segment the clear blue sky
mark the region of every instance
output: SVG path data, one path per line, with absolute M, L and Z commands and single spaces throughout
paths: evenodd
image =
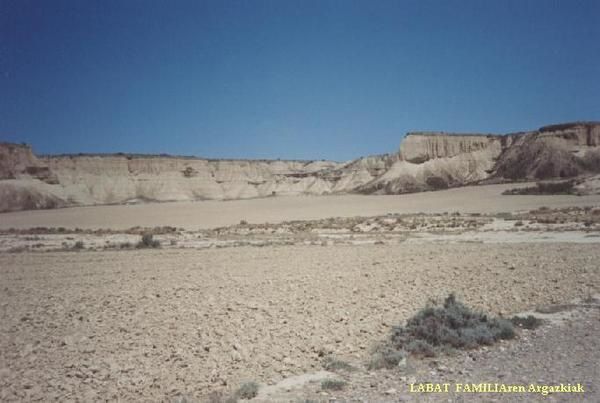
M 203 1 L 107 0 L 0 0 L 0 140 L 31 143 L 37 153 L 92 152 L 127 152 L 189 154 L 208 157 L 323 159 L 341 160 L 396 150 L 404 133 L 413 130 L 473 131 L 501 133 L 536 128 L 545 124 L 576 120 L 600 120 L 600 1 L 561 0 L 352 1 L 232 0 Z

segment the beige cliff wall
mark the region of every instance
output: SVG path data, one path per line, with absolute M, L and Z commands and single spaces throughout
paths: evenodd
M 536 138 L 540 141 L 551 142 L 570 151 L 581 155 L 582 153 L 600 146 L 600 124 L 592 123 L 577 123 L 575 124 L 564 124 L 547 126 L 540 128 Z
M 111 155 L 79 155 L 53 156 L 37 158 L 28 146 L 0 143 L 0 211 L 80 205 L 163 201 L 222 200 L 304 194 L 315 195 L 338 193 L 394 194 L 440 189 L 488 181 L 503 181 L 570 177 L 600 171 L 600 123 L 571 123 L 544 127 L 536 131 L 505 135 L 471 134 L 454 134 L 439 132 L 416 132 L 406 135 L 397 153 L 366 157 L 343 163 L 327 161 L 235 160 L 216 160 L 182 157 L 115 154 Z
M 231 199 L 263 197 L 274 195 L 317 194 L 333 192 L 333 184 L 316 173 L 339 167 L 340 163 L 324 161 L 289 161 L 211 160 L 191 158 L 166 157 L 112 156 L 65 156 L 44 158 L 43 160 L 58 177 L 67 197 L 80 204 L 118 203 L 138 201 L 170 201 L 216 199 Z
M 359 192 L 367 194 L 397 194 L 441 189 L 475 183 L 487 178 L 494 165 L 495 161 L 504 149 L 506 141 L 502 136 L 471 134 L 457 134 L 430 132 L 414 132 L 408 134 L 401 144 L 397 160 L 379 177 L 357 188 Z
M 502 136 L 492 135 L 466 134 L 451 134 L 440 132 L 413 132 L 407 134 L 401 144 L 400 151 L 400 158 L 411 163 L 422 163 L 432 159 L 447 158 L 492 148 L 493 152 L 500 153 L 502 148 Z

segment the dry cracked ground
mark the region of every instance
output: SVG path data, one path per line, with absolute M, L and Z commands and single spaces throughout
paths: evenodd
M 591 206 L 586 208 L 539 209 L 509 214 L 458 214 L 402 215 L 289 222 L 270 225 L 241 224 L 229 227 L 194 231 L 180 229 L 155 231 L 162 248 L 114 247 L 121 242 L 135 242 L 143 231 L 76 231 L 71 229 L 3 230 L 0 240 L 0 401 L 222 401 L 249 380 L 261 384 L 257 401 L 503 401 L 562 400 L 598 401 L 600 312 L 595 296 L 600 291 L 600 209 Z M 539 307 L 558 306 L 557 313 L 568 312 L 561 320 L 549 320 L 536 330 L 518 330 L 518 338 L 481 349 L 430 359 L 409 358 L 402 366 L 391 370 L 367 370 L 373 347 L 387 338 L 393 325 L 401 324 L 432 299 L 440 299 L 452 292 L 472 307 L 504 317 Z M 427 395 L 410 393 L 409 384 L 414 382 L 582 383 L 587 391 L 582 395 L 550 394 L 485 395 L 445 394 Z M 327 357 L 351 364 L 356 371 L 323 372 Z M 321 381 L 328 377 L 345 380 L 341 390 L 322 390 Z M 85 240 L 82 250 L 72 251 L 74 242 Z M 574 298 L 588 302 L 567 306 Z M 31 248 L 31 242 L 49 247 Z

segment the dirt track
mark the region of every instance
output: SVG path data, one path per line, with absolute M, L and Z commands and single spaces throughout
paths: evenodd
M 432 297 L 441 297 L 454 290 L 470 305 L 504 315 L 548 303 L 559 303 L 600 290 L 600 250 L 594 245 L 570 244 L 427 244 L 414 245 L 312 246 L 249 247 L 201 250 L 124 251 L 0 254 L 0 363 L 1 401 L 86 399 L 158 400 L 183 395 L 199 398 L 212 390 L 234 388 L 243 380 L 270 382 L 292 375 L 321 369 L 322 354 L 330 354 L 360 362 L 367 360 L 370 346 L 386 336 L 391 325 L 400 323 Z

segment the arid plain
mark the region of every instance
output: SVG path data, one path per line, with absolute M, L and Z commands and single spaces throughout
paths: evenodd
M 513 378 L 526 383 L 582 382 L 587 388 L 585 396 L 549 396 L 553 399 L 598 397 L 596 351 L 579 351 L 575 345 L 598 338 L 597 309 L 586 309 L 579 323 L 586 323 L 580 340 L 563 339 L 556 349 L 571 352 L 552 367 L 543 371 L 530 360 L 542 357 L 535 346 L 565 332 L 565 324 L 549 322 L 539 330 L 523 330 L 515 340 L 456 356 L 434 359 L 410 359 L 406 369 L 371 371 L 366 368 L 374 346 L 387 338 L 392 327 L 411 317 L 431 299 L 440 299 L 452 291 L 469 305 L 496 315 L 511 315 L 549 305 L 564 306 L 575 299 L 591 301 L 600 288 L 600 196 L 505 196 L 500 193 L 515 184 L 471 187 L 407 195 L 282 197 L 222 202 L 186 202 L 125 206 L 100 206 L 0 214 L 0 281 L 0 313 L 1 401 L 54 400 L 58 401 L 141 400 L 145 401 L 222 400 L 248 380 L 262 385 L 257 399 L 265 401 L 344 400 L 383 401 L 438 399 L 445 401 L 450 397 L 409 394 L 409 382 L 423 382 L 450 373 L 463 382 L 499 381 L 464 361 L 473 354 L 491 355 L 481 363 L 493 363 L 492 355 L 527 345 L 531 349 L 515 353 L 510 363 L 523 365 Z M 356 372 L 324 372 L 324 360 L 333 357 L 351 364 Z M 133 246 L 143 231 L 152 231 L 161 248 L 138 249 Z M 348 385 L 341 391 L 321 390 L 322 377 L 342 378 Z M 527 394 L 514 399 L 526 401 L 543 397 Z

